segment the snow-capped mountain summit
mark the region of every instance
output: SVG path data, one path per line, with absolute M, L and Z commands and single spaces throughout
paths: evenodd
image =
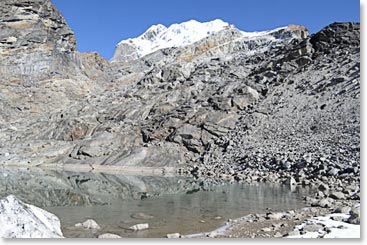
M 173 24 L 168 27 L 160 24 L 151 26 L 147 31 L 137 38 L 131 38 L 120 42 L 117 46 L 112 62 L 126 62 L 138 59 L 162 49 L 175 47 L 184 48 L 198 44 L 197 48 L 190 51 L 191 56 L 197 53 L 195 50 L 207 51 L 214 48 L 220 53 L 223 52 L 227 53 L 236 46 L 239 49 L 245 49 L 249 51 L 249 54 L 263 51 L 273 43 L 286 41 L 295 38 L 304 38 L 308 30 L 302 26 L 292 25 L 282 27 L 272 30 L 256 32 L 245 32 L 238 29 L 233 25 L 218 19 L 212 21 L 201 23 L 195 20 L 191 20 L 180 24 Z M 190 54 L 186 54 L 188 57 L 182 59 L 190 58 Z M 199 42 L 204 42 L 200 46 Z M 227 46 L 227 51 L 224 50 Z
M 212 21 L 202 23 L 195 20 L 191 20 L 180 24 L 173 24 L 168 27 L 160 24 L 151 26 L 145 33 L 138 37 L 121 41 L 117 46 L 124 51 L 134 49 L 138 52 L 131 54 L 137 57 L 129 57 L 131 58 L 140 58 L 146 55 L 161 49 L 173 47 L 180 47 L 189 45 L 218 32 L 230 27 L 230 24 L 221 20 L 217 19 Z M 112 60 L 115 60 L 120 54 L 117 52 Z

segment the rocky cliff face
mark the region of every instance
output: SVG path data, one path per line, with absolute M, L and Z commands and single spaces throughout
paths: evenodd
M 309 37 L 306 28 L 292 25 L 271 31 L 249 35 L 231 26 L 186 46 L 160 49 L 141 58 L 110 63 L 96 54 L 80 54 L 75 51 L 74 36 L 61 16 L 48 1 L 1 1 L 1 39 L 0 60 L 3 64 L 0 87 L 0 162 L 4 165 L 42 166 L 47 165 L 82 164 L 96 168 L 108 166 L 130 167 L 177 168 L 184 172 L 249 181 L 266 179 L 279 181 L 292 175 L 300 182 L 309 178 L 359 175 L 359 134 L 360 82 L 359 23 L 335 23 Z M 35 40 L 34 31 L 38 31 L 40 39 Z
M 105 74 L 106 65 L 107 61 L 94 54 L 81 54 L 77 52 L 74 34 L 65 21 L 63 17 L 52 4 L 49 0 L 17 1 L 8 0 L 0 2 L 0 109 L 1 145 L 16 138 L 23 142 L 27 142 L 27 136 L 22 133 L 14 137 L 9 129 L 17 131 L 29 130 L 33 136 L 38 124 L 44 124 L 51 113 L 64 111 L 72 104 L 77 103 L 89 93 L 101 90 L 99 83 L 101 80 L 108 81 Z M 7 132 L 4 137 L 3 131 Z M 44 130 L 43 126 L 40 130 Z
M 7 1 L 0 1 L 0 26 L 1 30 L 0 39 L 0 53 L 1 71 L 3 75 L 13 80 L 25 80 L 28 82 L 36 82 L 52 76 L 56 76 L 63 73 L 75 73 L 72 68 L 76 65 L 77 59 L 75 56 L 76 47 L 74 34 L 68 26 L 62 16 L 49 1 L 45 0 L 29 1 Z

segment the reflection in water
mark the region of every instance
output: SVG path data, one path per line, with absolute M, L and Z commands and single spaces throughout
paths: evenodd
M 189 178 L 169 177 L 126 176 L 97 173 L 85 173 L 59 172 L 39 170 L 0 170 L 0 197 L 13 194 L 28 203 L 42 207 L 60 217 L 65 237 L 95 237 L 99 234 L 107 232 L 118 234 L 125 237 L 162 237 L 167 234 L 176 232 L 186 234 L 212 230 L 221 225 L 229 218 L 234 218 L 251 213 L 263 213 L 267 207 L 276 210 L 285 210 L 303 207 L 302 196 L 306 194 L 306 190 L 297 190 L 293 193 L 285 186 L 261 184 L 257 185 L 231 184 L 206 187 L 204 192 L 201 183 Z M 103 228 L 98 234 L 76 229 L 73 224 L 85 221 L 88 217 L 97 221 Z M 150 229 L 146 231 L 132 232 L 126 228 L 138 223 L 149 223 Z
M 87 173 L 61 172 L 49 170 L 35 169 L 0 169 L 0 197 L 3 197 L 10 193 L 15 195 L 22 200 L 29 203 L 40 207 L 59 206 L 78 206 L 107 205 L 117 200 L 134 199 L 139 199 L 156 196 L 162 193 L 175 193 L 194 188 L 197 184 L 192 179 L 172 177 L 129 176 L 98 173 Z

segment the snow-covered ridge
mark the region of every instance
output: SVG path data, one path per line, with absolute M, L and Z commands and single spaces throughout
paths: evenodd
M 281 27 L 273 30 L 257 32 L 246 32 L 236 29 L 235 26 L 218 19 L 212 21 L 202 23 L 195 20 L 192 20 L 178 24 L 174 24 L 168 27 L 160 24 L 151 26 L 147 31 L 138 37 L 121 41 L 117 46 L 112 62 L 120 61 L 124 62 L 137 59 L 162 49 L 176 47 L 184 47 L 195 43 L 218 33 L 224 30 L 234 30 L 242 36 L 237 38 L 242 38 L 250 40 L 261 38 L 274 39 L 284 39 L 282 38 L 290 39 L 298 34 L 292 34 L 292 30 L 297 30 L 300 26 L 290 25 L 286 27 Z M 288 31 L 288 35 L 278 34 L 286 30 Z
M 145 33 L 140 36 L 136 38 L 132 38 L 125 40 L 121 41 L 118 45 L 119 46 L 126 44 L 135 48 L 138 54 L 138 58 L 142 57 L 146 55 L 154 52 L 160 49 L 168 48 L 173 47 L 180 47 L 189 45 L 218 32 L 230 27 L 231 25 L 228 23 L 218 19 L 208 22 L 201 23 L 195 20 L 191 20 L 180 24 L 174 24 L 168 27 L 160 24 L 151 26 Z

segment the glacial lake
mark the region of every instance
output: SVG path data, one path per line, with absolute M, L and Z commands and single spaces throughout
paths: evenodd
M 60 219 L 64 237 L 81 237 L 85 238 L 94 237 L 104 233 L 112 233 L 125 237 L 145 238 L 152 237 L 163 238 L 167 234 L 177 232 L 184 235 L 202 232 L 208 232 L 222 226 L 229 219 L 237 218 L 252 213 L 264 213 L 270 209 L 274 211 L 284 211 L 304 207 L 303 196 L 308 195 L 309 191 L 305 189 L 296 189 L 291 191 L 287 186 L 281 185 L 259 184 L 254 185 L 225 183 L 217 185 L 210 184 L 205 181 L 181 177 L 139 176 L 130 176 L 99 173 L 86 173 L 64 172 L 36 169 L 0 169 L 0 198 L 12 194 L 25 202 L 42 208 L 57 215 Z M 73 225 L 86 221 L 86 219 L 93 219 L 103 228 L 95 232 L 78 228 Z M 135 232 L 128 229 L 129 227 L 141 223 L 149 223 L 149 230 Z

